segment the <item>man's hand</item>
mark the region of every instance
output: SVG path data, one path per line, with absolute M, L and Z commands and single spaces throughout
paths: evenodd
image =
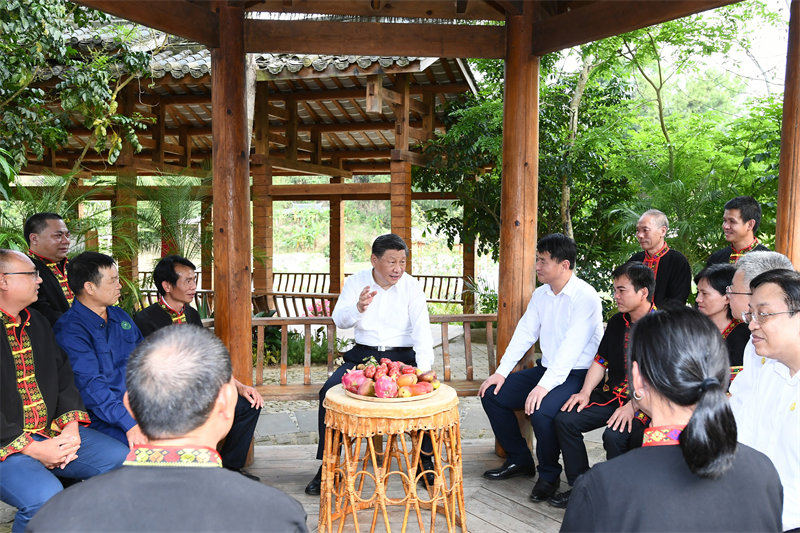
M 245 385 L 234 378 L 235 383 L 238 395 L 243 397 L 248 400 L 252 408 L 257 409 L 263 407 L 263 398 L 254 387 Z
M 635 412 L 630 401 L 624 405 L 616 409 L 607 422 L 607 426 L 613 430 L 623 432 L 624 432 L 626 428 L 629 433 L 632 427 L 632 422 Z
M 577 393 L 572 395 L 562 407 L 560 411 L 570 411 L 577 406 L 577 412 L 581 412 L 584 407 L 589 403 L 590 397 L 590 393 L 582 390 Z
M 126 436 L 128 440 L 130 449 L 132 449 L 137 445 L 143 445 L 147 444 L 148 440 L 146 436 L 142 432 L 138 424 L 135 424 L 131 429 L 126 432 Z
M 535 411 L 539 409 L 542 401 L 549 391 L 543 387 L 537 385 L 529 394 L 526 400 L 525 407 L 525 413 L 528 415 L 532 415 Z
M 75 441 L 73 437 L 69 435 L 58 435 L 56 437 L 39 441 L 34 440 L 20 452 L 41 462 L 46 468 L 51 469 L 59 466 L 62 468 L 77 456 L 76 453 L 81 443 Z
M 357 303 L 357 308 L 360 313 L 364 312 L 370 304 L 377 293 L 377 291 L 370 292 L 370 286 L 366 286 L 360 294 L 359 299 Z
M 498 373 L 494 373 L 485 380 L 481 385 L 479 389 L 479 396 L 483 397 L 485 392 L 490 386 L 495 385 L 494 395 L 499 394 L 498 393 L 505 381 L 505 377 Z
M 60 434 L 67 442 L 76 443 L 78 447 L 80 447 L 81 441 L 79 430 L 79 426 L 77 421 L 73 421 L 64 426 Z M 59 466 L 62 469 L 71 461 L 77 458 L 77 453 L 73 453 L 65 459 Z

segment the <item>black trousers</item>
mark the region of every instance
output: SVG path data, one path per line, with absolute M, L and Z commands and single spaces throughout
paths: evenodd
M 579 412 L 574 408 L 570 411 L 559 412 L 555 418 L 556 433 L 563 457 L 564 469 L 569 485 L 572 486 L 580 475 L 589 470 L 589 461 L 583 437 L 583 433 L 605 426 L 612 415 L 619 406 L 615 401 L 605 406 L 595 405 L 585 408 Z M 622 431 L 606 428 L 602 437 L 607 459 L 612 459 L 634 448 L 641 446 L 644 431 L 644 427 L 640 420 L 634 418 L 630 433 L 626 428 Z
M 220 455 L 225 468 L 238 470 L 244 467 L 261 408 L 256 409 L 251 406 L 248 400 L 238 395 L 232 426 L 220 451 Z
M 349 370 L 362 363 L 372 355 L 377 361 L 384 357 L 410 365 L 416 366 L 415 353 L 413 348 L 385 352 L 381 352 L 360 346 L 355 346 L 350 350 L 342 355 L 345 361 L 328 379 L 319 392 L 318 426 L 319 440 L 316 458 L 322 460 L 324 453 L 325 419 L 325 410 L 323 406 L 323 401 L 329 389 L 341 383 L 343 375 Z M 429 443 L 429 439 L 424 439 L 423 444 L 423 450 L 429 452 L 432 448 Z

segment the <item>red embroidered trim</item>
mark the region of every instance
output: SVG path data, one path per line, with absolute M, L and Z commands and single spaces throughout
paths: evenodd
M 730 369 L 731 374 L 730 375 L 730 383 L 734 382 L 733 381 L 739 373 L 743 370 L 743 366 L 731 366 Z
M 752 250 L 761 243 L 756 237 L 753 242 L 749 245 L 741 249 L 742 250 L 737 250 L 731 246 L 732 252 L 729 259 L 729 263 L 734 264 L 738 262 L 738 260 L 748 252 L 752 251 Z
M 33 433 L 40 433 L 48 437 L 47 421 L 48 417 L 47 408 L 36 379 L 34 356 L 30 339 L 25 329 L 30 319 L 30 312 L 24 308 L 26 315 L 24 319 L 20 313 L 21 319 L 19 323 L 9 321 L 10 316 L 6 311 L 2 311 L 2 319 L 11 349 L 11 354 L 14 359 L 17 390 L 22 401 L 23 415 L 23 431 Z
M 69 286 L 66 271 L 67 263 L 67 259 L 64 259 L 60 262 L 55 262 L 36 253 L 29 249 L 28 251 L 28 255 L 39 259 L 43 261 L 56 278 L 63 293 L 70 306 L 71 306 L 74 300 L 74 294 Z M 63 263 L 62 266 L 59 267 L 59 263 Z
M 742 322 L 736 319 L 732 319 L 731 321 L 726 328 L 722 332 L 722 336 L 726 339 L 729 335 L 729 334 Z
M 124 465 L 131 466 L 179 466 L 202 467 L 222 467 L 222 459 L 216 450 L 205 447 L 194 448 L 190 447 L 161 447 L 137 446 L 127 455 Z
M 4 447 L 0 448 L 0 461 L 4 461 L 9 456 L 15 453 L 21 452 L 23 450 L 33 441 L 32 437 L 27 433 L 22 433 L 10 443 Z
M 662 426 L 645 429 L 642 447 L 651 446 L 657 446 L 678 445 L 681 432 L 682 432 L 685 426 L 677 425 L 672 425 L 668 426 Z
M 56 426 L 59 430 L 63 430 L 66 425 L 72 421 L 76 421 L 80 424 L 89 425 L 91 422 L 89 415 L 85 411 L 74 410 L 63 414 L 54 420 L 52 424 Z
M 643 261 L 643 264 L 648 267 L 652 270 L 655 278 L 657 278 L 657 273 L 660 260 L 669 250 L 669 246 L 665 243 L 664 247 L 656 253 L 651 255 L 649 252 L 645 251 L 645 257 Z
M 181 308 L 180 312 L 176 311 L 170 306 L 166 302 L 160 294 L 158 300 L 158 305 L 169 315 L 171 319 L 173 324 L 181 324 L 186 323 L 186 319 L 184 311 L 185 305 Z

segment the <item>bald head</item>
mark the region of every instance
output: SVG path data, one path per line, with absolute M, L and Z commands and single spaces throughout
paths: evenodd
M 28 257 L 20 252 L 6 249 L 0 249 L 0 305 L 6 312 L 15 316 L 24 308 L 37 301 L 38 297 L 38 291 L 41 280 L 38 275 L 36 267 Z

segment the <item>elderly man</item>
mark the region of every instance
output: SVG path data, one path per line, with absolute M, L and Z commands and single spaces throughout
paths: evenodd
M 119 470 L 70 488 L 46 505 L 30 524 L 29 531 L 239 531 L 306 532 L 306 514 L 298 502 L 282 492 L 236 475 L 221 468 L 222 462 L 214 447 L 231 427 L 238 396 L 232 377 L 230 358 L 226 349 L 214 335 L 196 326 L 164 327 L 150 336 L 131 354 L 127 369 L 125 399 L 148 439 L 148 445 L 134 447 Z
M 196 290 L 197 275 L 194 264 L 186 258 L 176 255 L 171 255 L 161 259 L 153 270 L 153 280 L 159 294 L 158 301 L 136 314 L 133 320 L 145 337 L 160 329 L 171 325 L 188 324 L 203 326 L 199 313 L 191 306 Z M 224 467 L 238 472 L 257 481 L 259 477 L 241 470 L 245 465 L 250 445 L 264 400 L 255 388 L 244 384 L 233 378 L 239 395 L 232 427 L 220 451 Z
M 753 251 L 769 251 L 769 249 L 760 243 L 756 236 L 761 220 L 761 208 L 757 201 L 749 196 L 739 196 L 728 201 L 724 206 L 723 221 L 723 230 L 725 239 L 730 245 L 711 254 L 707 262 L 707 266 L 720 263 L 735 263 L 747 253 Z
M 750 282 L 751 295 L 748 312 L 743 317 L 749 325 L 756 353 L 764 358 L 764 363 L 747 389 L 743 391 L 731 390 L 731 407 L 736 419 L 739 441 L 767 455 L 778 471 L 783 487 L 783 530 L 800 529 L 800 274 L 792 270 L 770 270 L 759 275 Z
M 637 224 L 636 231 L 636 237 L 643 251 L 638 252 L 631 257 L 630 261 L 641 261 L 652 270 L 655 277 L 656 286 L 653 298 L 655 305 L 659 307 L 670 304 L 680 306 L 684 306 L 691 291 L 692 273 L 689 263 L 685 256 L 676 250 L 670 248 L 665 241 L 665 237 L 668 230 L 668 219 L 664 213 L 656 209 L 651 209 L 642 214 Z
M 343 355 L 344 362 L 325 383 L 319 394 L 319 412 L 318 419 L 319 441 L 316 458 L 322 460 L 324 451 L 325 417 L 323 402 L 328 389 L 340 383 L 345 372 L 373 356 L 377 360 L 385 358 L 416 366 L 425 371 L 430 370 L 434 360 L 433 346 L 426 297 L 421 287 L 414 278 L 405 272 L 408 247 L 401 237 L 394 234 L 385 234 L 376 238 L 372 246 L 371 262 L 372 268 L 361 271 L 347 278 L 332 314 L 336 326 L 341 329 L 354 328 L 355 346 Z M 305 489 L 306 494 L 317 495 L 321 492 L 321 468 Z M 423 455 L 422 462 L 425 470 L 432 470 L 433 464 L 430 456 Z M 423 442 L 423 451 L 430 451 L 430 443 L 426 438 Z M 432 474 L 427 478 L 432 482 Z
M 531 475 L 534 471 L 533 457 L 521 433 L 514 410 L 523 408 L 530 417 L 535 437 L 539 477 L 529 498 L 536 502 L 546 501 L 554 495 L 559 485 L 561 469 L 559 462 L 560 449 L 554 419 L 570 396 L 579 391 L 592 364 L 603 333 L 601 301 L 595 289 L 574 274 L 577 249 L 573 240 L 560 233 L 544 236 L 537 244 L 536 275 L 543 284 L 534 291 L 527 308 L 519 322 L 496 371 L 481 384 L 479 394 L 495 435 L 508 457 L 500 468 L 487 470 L 483 475 L 486 479 L 497 480 L 520 475 Z M 543 357 L 532 368 L 510 373 L 538 339 Z
M 58 477 L 83 479 L 121 466 L 128 449 L 112 438 L 79 425 L 89 424 L 89 418 L 74 383 L 72 371 L 66 356 L 56 343 L 49 322 L 37 310 L 26 308 L 37 300 L 37 292 L 42 282 L 32 261 L 22 253 L 0 249 L 0 315 L 4 330 L 0 338 L 0 461 L 0 500 L 18 508 L 12 531 L 22 532 L 31 518 L 46 501 L 63 489 Z M 53 523 L 60 526 L 62 516 Z
M 37 301 L 31 306 L 45 316 L 52 326 L 63 313 L 67 311 L 73 302 L 74 295 L 68 284 L 67 271 L 67 255 L 70 245 L 70 233 L 60 215 L 48 212 L 35 213 L 27 219 L 24 225 L 24 236 L 29 246 L 28 254 L 40 274 L 42 280 Z
M 146 440 L 138 425 L 123 404 L 123 397 L 125 390 L 125 370 L 129 354 L 143 338 L 133 321 L 127 313 L 114 305 L 119 300 L 121 285 L 116 264 L 112 257 L 96 252 L 82 252 L 69 263 L 69 284 L 77 298 L 72 307 L 58 320 L 54 328 L 56 339 L 69 357 L 75 376 L 75 381 L 90 415 L 94 428 L 132 447 L 137 444 L 144 444 Z

